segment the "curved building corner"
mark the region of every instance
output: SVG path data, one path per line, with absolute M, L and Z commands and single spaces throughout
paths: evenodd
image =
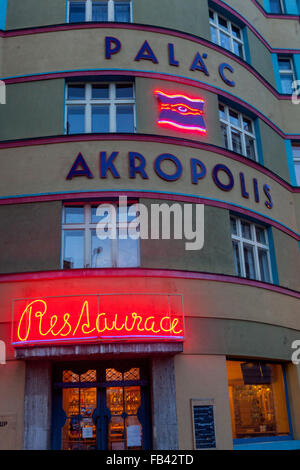
M 300 449 L 300 319 L 299 315 L 300 169 L 300 6 L 298 0 L 203 0 L 103 0 L 2 0 L 0 7 L 0 377 L 0 450 L 189 450 Z

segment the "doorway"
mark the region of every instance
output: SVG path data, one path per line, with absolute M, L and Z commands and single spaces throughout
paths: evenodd
M 52 449 L 71 450 L 138 450 L 151 448 L 151 421 L 148 365 L 147 361 L 127 361 L 93 362 L 73 362 L 56 365 L 53 371 L 52 431 Z

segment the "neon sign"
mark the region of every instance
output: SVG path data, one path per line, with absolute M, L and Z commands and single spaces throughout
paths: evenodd
M 158 89 L 155 93 L 160 103 L 160 115 L 157 123 L 160 125 L 164 125 L 173 127 L 182 130 L 199 133 L 202 135 L 206 135 L 207 131 L 205 122 L 203 117 L 204 113 L 205 100 L 201 99 L 193 99 L 180 94 L 173 95 L 169 95 L 159 90 Z
M 15 300 L 13 308 L 14 316 L 12 334 L 12 345 L 17 346 L 29 346 L 47 344 L 110 341 L 184 341 L 184 326 L 182 308 L 182 299 L 181 295 L 165 294 L 160 295 L 140 294 L 113 294 L 111 295 L 100 295 L 51 297 L 23 300 Z

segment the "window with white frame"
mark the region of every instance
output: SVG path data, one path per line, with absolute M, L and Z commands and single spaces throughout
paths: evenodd
M 135 108 L 134 87 L 133 83 L 127 83 L 123 82 L 117 83 L 100 83 L 93 83 L 84 84 L 76 83 L 69 83 L 66 88 L 66 117 L 65 128 L 67 134 L 90 133 L 98 133 L 121 132 L 131 133 L 135 132 Z
M 130 230 L 135 230 L 134 226 L 136 217 L 136 212 L 132 206 L 125 207 L 110 203 L 101 203 L 102 210 L 100 216 L 97 210 L 99 203 L 93 204 L 68 204 L 63 207 L 62 224 L 62 267 L 65 269 L 121 267 L 135 267 L 140 265 L 139 239 L 135 240 L 128 236 L 128 227 L 130 223 Z M 99 229 L 101 234 L 106 233 L 109 235 L 99 238 Z M 112 235 L 112 231 L 116 229 L 116 236 Z
M 282 0 L 270 0 L 270 13 L 277 14 L 283 14 L 284 12 L 284 5 Z
M 223 145 L 225 148 L 241 154 L 253 160 L 257 160 L 256 138 L 255 134 L 254 123 L 250 118 L 221 103 L 219 105 L 219 114 L 221 126 Z
M 213 43 L 217 44 L 226 49 L 230 51 L 244 59 L 245 55 L 243 37 L 242 30 L 237 26 L 213 10 L 209 10 L 210 23 L 211 39 Z
M 298 186 L 300 186 L 300 143 L 297 145 L 293 145 L 292 147 L 294 163 L 296 176 L 296 181 Z
M 254 279 L 265 282 L 272 282 L 270 257 L 267 228 L 237 217 L 231 216 L 230 218 L 233 249 L 235 270 L 237 276 L 244 277 L 250 279 Z
M 278 62 L 280 78 L 281 83 L 282 93 L 287 94 L 293 94 L 293 83 L 295 79 L 295 74 L 294 70 L 293 61 L 291 57 L 282 56 L 278 56 Z
M 70 0 L 68 3 L 68 21 L 71 23 L 91 21 L 98 22 L 105 22 L 109 21 L 120 22 L 132 22 L 131 3 L 132 2 L 123 0 L 106 0 L 102 1 L 86 0 Z

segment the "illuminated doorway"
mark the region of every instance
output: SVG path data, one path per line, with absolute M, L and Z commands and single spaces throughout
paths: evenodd
M 60 365 L 54 369 L 52 413 L 52 449 L 71 450 L 138 450 L 151 448 L 151 421 L 149 395 L 148 370 L 147 363 L 138 361 L 91 363 L 71 363 Z

